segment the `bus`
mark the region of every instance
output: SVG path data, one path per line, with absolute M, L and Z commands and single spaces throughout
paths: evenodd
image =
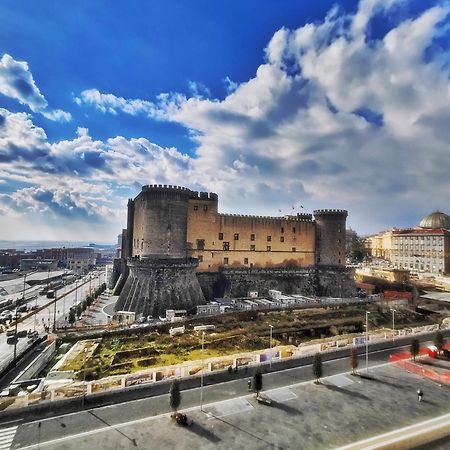
M 48 290 L 46 295 L 48 299 L 49 298 L 55 298 L 55 295 L 56 291 L 52 289 L 53 290 Z

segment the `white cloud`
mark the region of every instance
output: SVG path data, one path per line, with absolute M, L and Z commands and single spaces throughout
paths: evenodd
M 31 111 L 40 113 L 50 120 L 65 122 L 70 121 L 71 117 L 70 113 L 65 112 L 61 110 L 47 110 L 48 102 L 39 90 L 29 69 L 27 62 L 14 60 L 9 54 L 4 54 L 0 61 L 0 93 L 16 100 L 20 103 L 29 107 Z
M 103 113 L 107 113 L 116 114 L 120 111 L 132 115 L 137 115 L 142 114 L 152 118 L 164 118 L 164 116 L 157 106 L 151 102 L 138 99 L 127 99 L 110 94 L 102 94 L 96 89 L 91 89 L 81 92 L 80 96 L 75 98 L 75 102 L 79 105 L 85 104 L 94 106 Z
M 115 209 L 104 200 L 116 194 L 117 189 L 151 183 L 179 184 L 219 192 L 221 208 L 229 211 L 273 214 L 299 201 L 307 208 L 340 207 L 350 209 L 350 224 L 360 231 L 372 231 L 392 225 L 415 225 L 400 221 L 423 215 L 436 206 L 445 209 L 444 201 L 450 194 L 449 155 L 450 87 L 448 69 L 442 63 L 443 51 L 433 45 L 433 37 L 442 35 L 448 10 L 445 6 L 431 7 L 416 17 L 402 19 L 384 36 L 372 38 L 368 29 L 372 18 L 378 14 L 393 14 L 400 1 L 386 0 L 362 0 L 355 15 L 344 15 L 335 7 L 321 23 L 309 23 L 295 30 L 282 29 L 275 33 L 266 50 L 266 59 L 257 69 L 254 77 L 237 85 L 228 80 L 230 90 L 224 99 L 211 98 L 200 85 L 191 85 L 192 97 L 180 93 L 160 94 L 155 101 L 127 99 L 93 89 L 83 91 L 75 101 L 81 106 L 91 105 L 103 113 L 143 115 L 152 119 L 173 121 L 186 127 L 198 145 L 195 155 L 188 156 L 173 148 L 163 148 L 143 138 L 128 139 L 119 136 L 103 141 L 92 139 L 87 130 L 79 129 L 77 138 L 45 145 L 48 156 L 35 167 L 37 187 L 45 190 L 47 181 L 51 184 L 56 204 L 65 207 L 71 202 L 86 211 L 93 210 L 99 205 Z M 44 163 L 53 168 L 66 168 L 67 178 L 52 182 L 42 169 Z M 26 124 L 24 140 L 46 140 L 23 116 L 14 119 Z M 72 182 L 81 198 L 68 196 L 68 187 Z M 19 181 L 20 174 L 17 166 L 9 175 Z M 0 164 L 0 176 L 8 170 Z

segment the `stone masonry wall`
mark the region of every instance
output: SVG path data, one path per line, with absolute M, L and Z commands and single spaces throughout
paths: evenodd
M 336 267 L 323 267 L 317 268 L 311 267 L 309 268 L 261 269 L 224 269 L 218 272 L 210 273 L 198 273 L 197 277 L 206 299 L 211 300 L 215 297 L 242 297 L 247 296 L 249 290 L 257 290 L 260 296 L 268 296 L 269 290 L 275 289 L 287 294 L 299 294 L 310 296 L 350 297 L 355 295 L 356 291 L 353 280 L 348 269 Z

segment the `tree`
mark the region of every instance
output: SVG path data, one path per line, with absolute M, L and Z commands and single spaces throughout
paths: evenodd
M 434 337 L 433 341 L 439 352 L 440 353 L 442 352 L 445 342 L 444 336 L 440 330 L 437 330 L 434 336 Z
M 90 307 L 92 305 L 93 301 L 93 297 L 91 296 L 87 296 L 86 299 L 87 306 Z
M 253 377 L 253 388 L 256 392 L 256 396 L 258 397 L 259 396 L 259 392 L 261 391 L 263 387 L 263 383 L 262 374 L 261 370 L 258 368 L 254 374 Z
M 181 396 L 179 384 L 178 380 L 174 379 L 172 383 L 170 388 L 169 395 L 169 404 L 174 413 L 176 413 L 179 406 L 181 402 Z
M 82 315 L 82 311 L 83 312 L 81 303 L 78 303 L 76 311 L 77 316 L 79 317 Z
M 353 376 L 356 372 L 357 367 L 358 369 L 358 362 L 359 364 L 358 357 L 358 352 L 356 347 L 352 347 L 351 352 L 351 362 L 352 372 Z
M 71 324 L 75 323 L 76 319 L 76 315 L 74 310 L 72 307 L 69 312 L 69 319 L 68 319 L 70 324 Z
M 411 355 L 413 356 L 413 360 L 415 361 L 417 355 L 419 354 L 420 350 L 420 343 L 418 338 L 414 338 L 411 343 L 410 350 Z
M 314 356 L 313 363 L 313 373 L 316 379 L 316 383 L 319 383 L 321 378 L 323 374 L 322 363 L 321 354 L 317 352 Z
M 364 244 L 364 240 L 360 237 L 357 234 L 354 230 L 347 230 L 346 235 L 346 252 L 347 256 L 351 261 L 353 263 L 357 263 L 361 262 L 368 256 L 368 252 Z

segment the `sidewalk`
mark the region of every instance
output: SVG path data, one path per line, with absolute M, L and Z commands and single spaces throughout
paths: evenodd
M 450 390 L 397 369 L 387 363 L 370 370 L 371 379 L 340 373 L 324 378 L 322 384 L 317 385 L 310 381 L 289 383 L 284 376 L 284 386 L 276 387 L 280 379 L 274 374 L 272 380 L 264 376 L 264 395 L 272 400 L 272 406 L 258 404 L 246 388 L 246 379 L 208 387 L 204 393 L 203 412 L 199 407 L 199 389 L 183 390 L 180 410 L 194 421 L 191 427 L 177 426 L 169 417 L 168 394 L 33 422 L 19 426 L 12 448 L 71 449 L 89 448 L 106 449 L 147 449 L 152 442 L 152 447 L 177 449 L 196 448 L 208 450 L 252 449 L 280 449 L 327 450 L 341 446 L 351 449 L 407 448 L 424 443 L 412 433 L 419 428 L 437 438 L 447 433 L 450 398 Z M 404 430 L 411 430 L 411 436 L 417 439 L 404 446 L 399 446 L 392 440 L 397 436 L 406 435 Z M 419 386 L 426 394 L 422 402 L 417 402 L 416 391 Z M 41 441 L 36 441 L 40 432 Z
M 342 447 L 335 450 L 367 450 L 371 449 L 376 450 L 381 449 L 386 450 L 394 449 L 398 450 L 415 448 L 419 446 L 429 444 L 450 435 L 450 413 L 441 416 L 389 432 Z

